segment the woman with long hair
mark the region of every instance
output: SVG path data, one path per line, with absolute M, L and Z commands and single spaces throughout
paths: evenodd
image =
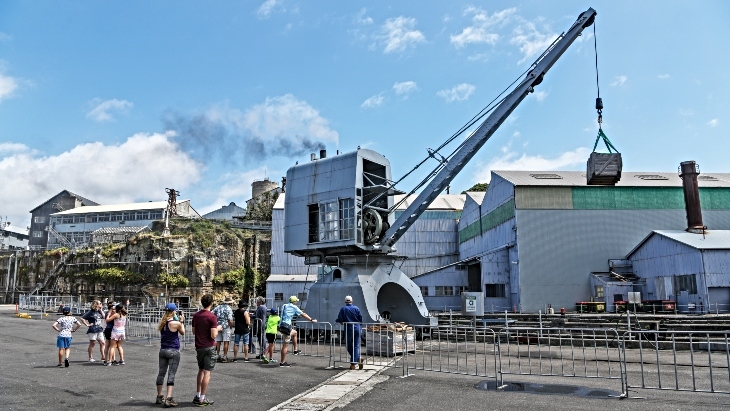
M 106 319 L 109 321 L 113 321 L 113 326 L 111 335 L 109 359 L 111 365 L 125 365 L 124 358 L 124 352 L 122 346 L 123 341 L 126 339 L 125 330 L 127 315 L 126 307 L 119 303 L 115 308 L 114 313 Z M 119 352 L 120 361 L 115 361 L 115 349 Z
M 167 407 L 174 407 L 179 404 L 173 400 L 172 393 L 174 385 L 175 376 L 180 360 L 180 346 L 179 335 L 185 335 L 184 320 L 184 315 L 177 311 L 177 306 L 173 303 L 168 303 L 165 307 L 165 311 L 157 328 L 161 336 L 159 356 L 159 370 L 156 382 L 157 393 L 156 404 L 161 404 Z M 165 374 L 167 374 L 167 381 L 166 396 L 162 394 L 163 385 Z

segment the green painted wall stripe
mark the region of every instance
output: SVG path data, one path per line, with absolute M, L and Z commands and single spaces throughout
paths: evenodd
M 499 206 L 490 212 L 482 216 L 481 219 L 474 222 L 463 229 L 459 233 L 460 244 L 483 233 L 507 221 L 515 216 L 515 206 L 514 199 L 510 199 L 509 201 Z
M 589 210 L 594 209 L 625 210 L 658 209 L 685 209 L 683 189 L 679 187 L 574 187 L 572 191 L 573 201 L 573 209 Z M 730 209 L 730 188 L 700 188 L 700 198 L 702 209 Z

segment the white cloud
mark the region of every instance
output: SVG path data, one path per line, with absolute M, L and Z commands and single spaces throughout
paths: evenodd
M 393 87 L 394 90 L 397 95 L 404 95 L 406 96 L 412 92 L 417 91 L 418 89 L 416 82 L 412 81 L 407 81 L 403 82 L 395 83 Z
M 355 17 L 355 21 L 359 24 L 364 25 L 368 25 L 373 24 L 373 19 L 368 16 L 367 15 L 367 10 L 366 8 L 362 8 L 356 15 Z
M 6 143 L 0 143 L 0 155 L 7 153 L 16 153 L 31 152 L 31 150 L 25 145 L 21 143 L 15 143 L 10 142 Z
M 381 92 L 380 94 L 376 95 L 373 96 L 367 99 L 361 104 L 361 108 L 374 108 L 379 106 L 383 104 L 384 102 L 384 97 Z
M 328 120 L 322 117 L 316 109 L 303 100 L 299 100 L 289 93 L 283 96 L 267 98 L 263 104 L 255 105 L 245 113 L 244 122 L 245 128 L 255 136 L 265 140 L 270 140 L 291 134 L 308 137 L 318 140 L 337 143 L 339 138 L 338 133 L 330 128 Z
M 281 0 L 265 0 L 259 7 L 257 10 L 257 16 L 261 19 L 266 19 L 270 17 L 274 12 L 281 11 L 285 10 Z
M 660 79 L 669 79 L 671 76 L 668 74 L 659 74 L 658 77 Z
M 472 25 L 464 28 L 460 34 L 450 36 L 451 44 L 456 48 L 461 48 L 469 44 L 473 44 L 484 43 L 494 45 L 500 38 L 499 34 L 492 31 L 492 29 L 502 26 L 510 20 L 516 12 L 516 8 L 512 8 L 493 13 L 491 16 L 485 11 L 479 8 L 469 6 L 464 13 L 466 15 L 473 14 L 472 21 Z
M 113 113 L 125 114 L 133 107 L 133 103 L 126 100 L 111 99 L 102 102 L 101 99 L 93 99 L 90 104 L 95 106 L 87 113 L 86 117 L 95 121 L 100 122 L 115 121 Z
M 436 94 L 440 97 L 444 98 L 446 102 L 450 103 L 456 101 L 462 101 L 467 100 L 470 96 L 475 90 L 475 86 L 467 83 L 462 83 L 450 89 L 439 90 Z
M 11 96 L 18 86 L 18 81 L 14 77 L 6 76 L 0 73 L 0 101 L 7 98 Z
M 517 153 L 513 151 L 504 152 L 504 155 L 492 159 L 485 165 L 481 165 L 480 169 L 474 174 L 473 182 L 489 182 L 491 179 L 491 170 L 498 170 L 546 171 L 551 171 L 574 167 L 579 165 L 584 166 L 587 159 L 590 153 L 590 149 L 585 147 L 579 147 L 577 149 L 563 153 L 553 158 L 545 158 L 539 155 L 531 156 L 523 153 L 521 156 Z
M 542 32 L 536 27 L 535 23 L 531 22 L 525 21 L 514 29 L 510 43 L 518 46 L 524 57 L 517 63 L 522 63 L 533 57 L 541 53 L 556 39 L 558 35 L 552 32 Z
M 711 127 L 715 127 L 719 124 L 719 120 L 716 118 L 711 120 L 706 124 L 709 125 Z
M 489 57 L 487 53 L 480 53 L 472 55 L 471 55 L 466 58 L 470 61 L 479 61 L 484 62 L 488 61 L 488 57 Z
M 423 33 L 415 29 L 417 21 L 413 18 L 399 16 L 399 17 L 388 19 L 381 28 L 378 38 L 384 47 L 384 53 L 401 52 L 405 51 L 408 47 L 415 47 L 416 45 L 425 41 L 425 37 Z
M 623 75 L 619 75 L 621 76 L 617 76 L 611 84 L 610 82 L 610 86 L 617 87 L 623 86 L 625 84 L 627 80 L 627 76 Z
M 544 91 L 540 90 L 542 91 L 537 91 L 533 93 L 537 101 L 540 102 L 544 101 L 547 97 L 548 96 L 548 92 Z
M 240 207 L 245 208 L 244 201 L 251 198 L 253 181 L 262 179 L 267 176 L 267 168 L 262 166 L 258 168 L 242 172 L 226 173 L 218 179 L 221 184 L 216 193 L 208 194 L 207 198 L 216 198 L 211 203 L 203 205 L 199 205 L 196 209 L 201 215 L 206 214 L 234 202 Z
M 0 156 L 0 192 L 13 194 L 0 196 L 0 210 L 17 225 L 22 226 L 29 222 L 29 210 L 45 201 L 65 188 L 102 204 L 126 203 L 138 201 L 165 200 L 165 187 L 173 187 L 181 191 L 185 198 L 185 189 L 199 180 L 202 164 L 195 161 L 173 141 L 173 133 L 157 134 L 139 134 L 129 137 L 124 143 L 116 145 L 106 145 L 100 142 L 81 144 L 66 152 L 56 155 L 42 156 L 32 150 L 19 148 L 16 144 L 12 145 L 16 152 L 9 155 Z

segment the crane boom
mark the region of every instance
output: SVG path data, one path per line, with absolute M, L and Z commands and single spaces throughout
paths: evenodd
M 590 7 L 587 11 L 583 12 L 569 30 L 558 38 L 551 48 L 545 52 L 519 85 L 497 105 L 487 118 L 468 138 L 443 165 L 441 169 L 411 204 L 395 221 L 383 236 L 378 248 L 387 252 L 437 197 L 450 183 L 514 110 L 526 97 L 530 93 L 534 91 L 534 87 L 542 82 L 544 76 L 547 72 L 581 34 L 583 30 L 593 24 L 597 12 Z

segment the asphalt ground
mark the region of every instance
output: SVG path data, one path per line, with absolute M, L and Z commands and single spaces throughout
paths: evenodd
M 387 410 L 605 410 L 621 409 L 652 410 L 730 410 L 730 394 L 697 393 L 638 389 L 630 391 L 630 398 L 619 401 L 620 381 L 590 378 L 538 377 L 515 375 L 505 375 L 506 389 L 496 390 L 494 380 L 489 378 L 413 370 L 410 376 L 402 379 L 402 369 L 399 365 L 394 368 L 386 369 L 329 407 L 348 410 L 380 411 Z M 130 410 L 158 407 L 154 404 L 158 346 L 156 340 L 150 346 L 147 339 L 132 339 L 124 344 L 126 365 L 105 367 L 100 362 L 88 363 L 86 348 L 88 344 L 82 327 L 73 337 L 70 368 L 57 368 L 56 332 L 50 327 L 56 317 L 52 314 L 44 319 L 24 319 L 14 317 L 11 307 L 0 307 L 0 410 L 61 410 L 65 409 Z M 256 362 L 216 364 L 208 395 L 216 403 L 211 407 L 219 409 L 266 410 L 275 408 L 342 373 L 342 369 L 327 369 L 328 359 L 291 355 L 286 359 L 294 366 L 285 369 Z M 174 397 L 180 404 L 180 408 L 192 407 L 197 369 L 194 350 L 182 350 L 182 360 L 177 373 Z M 295 408 L 284 405 L 281 409 L 317 409 L 313 408 Z M 99 359 L 97 347 L 94 358 Z

